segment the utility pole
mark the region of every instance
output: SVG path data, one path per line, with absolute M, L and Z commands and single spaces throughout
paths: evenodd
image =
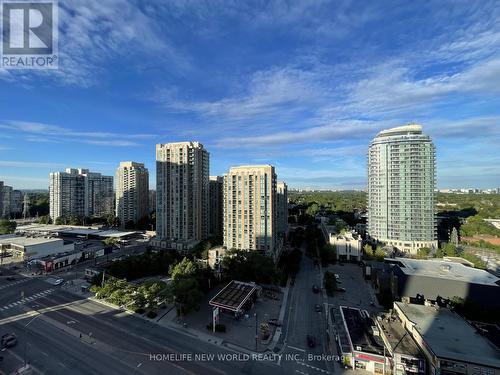
M 257 352 L 258 348 L 258 315 L 256 311 L 255 314 L 255 345 L 255 349 Z

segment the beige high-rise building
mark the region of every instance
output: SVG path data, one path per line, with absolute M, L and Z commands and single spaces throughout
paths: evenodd
M 116 215 L 119 219 L 122 227 L 128 227 L 132 226 L 142 219 L 149 215 L 148 205 L 149 197 L 149 173 L 143 163 L 129 162 L 121 162 L 116 171 L 116 195 L 115 199 Z
M 156 144 L 157 180 L 156 198 L 157 202 L 156 219 L 157 223 L 156 227 L 157 237 L 153 244 L 158 247 L 175 249 L 183 251 L 191 248 L 208 237 L 209 225 L 209 154 L 200 142 L 177 142 L 179 143 Z
M 224 226 L 223 235 L 224 245 L 227 249 L 246 250 L 256 250 L 272 257 L 276 260 L 279 256 L 279 250 L 277 244 L 276 207 L 276 176 L 274 167 L 270 165 L 250 165 L 244 166 L 232 167 L 224 177 L 223 191 L 224 195 Z

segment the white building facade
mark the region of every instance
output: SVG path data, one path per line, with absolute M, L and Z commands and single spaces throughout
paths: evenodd
M 423 133 L 421 125 L 408 125 L 383 131 L 376 136 L 369 146 L 368 156 L 368 234 L 372 239 L 395 247 L 403 251 L 415 254 L 420 247 L 437 247 L 436 232 L 435 201 L 435 148 L 431 138 Z
M 362 240 L 361 236 L 354 231 L 345 231 L 339 234 L 329 233 L 329 244 L 335 247 L 337 259 L 341 260 L 350 261 L 354 261 L 359 262 L 362 258 L 363 249 L 362 244 Z

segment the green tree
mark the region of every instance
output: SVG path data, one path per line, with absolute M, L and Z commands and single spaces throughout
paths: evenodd
M 326 244 L 321 247 L 320 251 L 320 255 L 322 263 L 325 264 L 335 263 L 337 257 L 336 252 L 336 247 L 330 244 Z
M 118 217 L 117 217 L 113 214 L 109 214 L 105 216 L 106 225 L 109 227 L 116 227 L 120 225 L 120 221 Z
M 325 289 L 328 295 L 331 296 L 334 294 L 337 289 L 337 281 L 333 272 L 328 271 L 324 273 L 324 278 L 323 280 Z
M 3 219 L 1 220 L 0 221 L 0 235 L 14 233 L 17 225 L 15 221 L 11 221 Z
M 182 260 L 182 261 L 171 267 L 170 273 L 173 280 L 177 280 L 196 277 L 195 276 L 198 270 L 196 263 L 185 257 Z
M 447 256 L 454 257 L 458 255 L 457 253 L 457 249 L 455 245 L 451 243 L 445 243 L 443 247 L 443 252 L 445 256 Z
M 315 201 L 308 206 L 307 211 L 306 211 L 308 215 L 313 216 L 314 216 L 318 213 L 320 209 L 317 203 Z
M 431 249 L 427 247 L 425 247 L 417 250 L 417 258 L 420 259 L 427 259 L 431 251 Z
M 43 215 L 45 216 L 40 216 L 37 221 L 37 223 L 44 224 L 51 224 L 52 222 L 52 221 L 49 215 Z
M 102 240 L 102 244 L 107 248 L 111 247 L 112 248 L 118 245 L 118 239 L 114 237 L 107 237 L 106 239 Z
M 374 252 L 374 254 L 375 258 L 379 260 L 383 260 L 387 255 L 385 251 L 379 246 L 377 246 Z
M 171 293 L 174 301 L 179 304 L 180 312 L 181 314 L 185 314 L 194 309 L 198 308 L 200 301 L 203 295 L 199 289 L 199 286 L 196 280 L 192 278 L 181 278 L 172 281 L 171 286 Z

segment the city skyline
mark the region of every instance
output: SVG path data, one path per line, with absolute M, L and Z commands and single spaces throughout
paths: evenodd
M 407 4 L 403 8 L 389 2 L 354 4 L 343 2 L 333 4 L 299 2 L 283 7 L 276 3 L 250 7 L 243 4 L 213 3 L 210 8 L 196 2 L 182 5 L 174 3 L 141 7 L 132 2 L 116 1 L 103 4 L 94 1 L 72 5 L 71 11 L 61 2 L 59 48 L 62 57 L 57 71 L 24 71 L 0 70 L 2 113 L 0 120 L 0 176 L 7 185 L 22 189 L 46 189 L 48 173 L 65 167 L 88 168 L 111 176 L 121 160 L 137 160 L 154 172 L 154 144 L 196 139 L 212 152 L 211 174 L 220 176 L 233 165 L 272 163 L 291 188 L 365 189 L 367 144 L 380 130 L 418 122 L 437 144 L 437 188 L 495 188 L 500 180 L 500 161 L 496 146 L 499 140 L 500 28 L 496 22 L 500 13 L 494 2 L 438 4 Z M 113 17 L 118 11 L 124 15 L 119 22 Z M 98 34 L 103 38 L 83 38 L 88 34 Z M 20 112 L 19 102 L 31 110 Z M 112 32 L 105 26 L 110 23 L 116 27 Z M 153 172 L 149 185 L 156 184 Z

